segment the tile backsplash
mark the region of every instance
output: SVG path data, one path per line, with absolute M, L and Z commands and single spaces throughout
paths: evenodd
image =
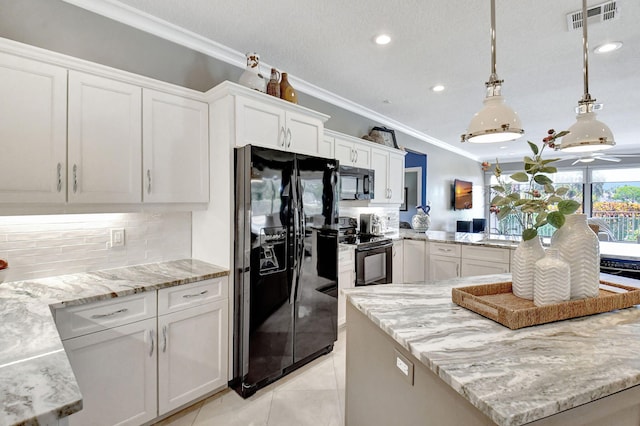
M 359 217 L 361 213 L 372 213 L 378 215 L 381 220 L 383 232 L 387 233 L 398 232 L 399 224 L 399 210 L 397 206 L 391 207 L 375 206 L 377 207 L 361 207 L 351 206 L 349 202 L 341 202 L 339 206 L 339 215 L 342 216 L 352 217 L 357 219 L 359 224 Z
M 8 260 L 10 268 L 6 281 L 22 280 L 131 265 L 191 257 L 191 212 L 174 212 L 167 213 L 82 214 L 70 215 L 23 216 L 0 217 L 0 258 Z M 125 245 L 120 247 L 110 247 L 111 229 L 125 229 Z

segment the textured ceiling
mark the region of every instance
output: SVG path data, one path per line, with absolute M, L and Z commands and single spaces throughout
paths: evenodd
M 481 108 L 484 97 L 484 84 L 490 73 L 490 1 L 376 0 L 233 0 L 122 0 L 119 2 L 241 52 L 257 51 L 264 62 L 439 140 L 464 150 L 479 159 L 514 161 L 529 151 L 524 140 L 539 142 L 549 128 L 566 129 L 575 121 L 574 109 L 583 91 L 582 68 L 582 31 L 567 31 L 566 14 L 581 9 L 581 0 L 496 0 L 497 58 L 498 75 L 505 80 L 503 92 L 507 101 L 520 115 L 526 134 L 520 141 L 497 145 L 460 144 L 460 138 L 474 113 Z M 589 54 L 590 93 L 605 107 L 597 116 L 612 129 L 617 145 L 610 153 L 640 153 L 640 103 L 637 99 L 640 92 L 640 0 L 619 0 L 619 18 L 608 22 L 589 25 L 589 47 L 615 40 L 624 42 L 623 48 L 607 55 Z M 391 34 L 392 42 L 385 46 L 376 46 L 371 39 L 380 32 Z M 429 89 L 436 84 L 446 85 L 445 92 L 435 93 Z M 602 2 L 588 1 L 590 7 Z

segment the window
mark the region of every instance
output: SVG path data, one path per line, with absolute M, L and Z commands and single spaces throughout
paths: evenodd
M 591 215 L 600 227 L 599 238 L 611 241 L 626 242 L 640 242 L 640 168 L 606 168 L 592 170 L 591 179 Z

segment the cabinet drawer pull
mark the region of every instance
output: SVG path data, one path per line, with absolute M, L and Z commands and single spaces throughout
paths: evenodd
M 151 172 L 149 168 L 147 171 L 148 184 L 147 191 L 149 195 L 151 192 L 152 181 Z
M 122 309 L 106 314 L 96 314 L 91 316 L 92 319 L 98 319 L 112 316 L 118 314 L 127 312 L 129 310 L 126 308 L 122 308 Z
M 356 150 L 354 150 L 354 162 L 357 163 L 358 161 L 358 151 Z
M 284 126 L 282 126 L 280 131 L 281 137 L 280 139 L 281 141 L 280 145 L 283 147 L 285 146 L 285 143 L 286 135 Z
M 291 130 L 289 129 L 287 129 L 287 147 L 288 149 L 291 145 L 292 137 Z
M 188 298 L 199 297 L 204 295 L 209 292 L 207 291 L 209 290 L 205 290 L 199 293 L 193 294 L 188 294 L 181 296 L 184 298 Z
M 163 353 L 165 353 L 167 348 L 167 327 L 168 326 L 164 325 L 162 330 L 163 338 L 163 350 L 162 348 Z
M 57 192 L 61 192 L 62 186 L 62 175 L 61 173 L 62 167 L 61 163 L 57 163 Z
M 77 170 L 78 168 L 76 164 L 74 164 L 73 167 L 73 192 L 76 193 L 77 191 L 78 184 L 77 175 Z
M 449 252 L 453 251 L 452 249 L 448 249 L 440 248 L 437 250 L 445 252 Z
M 149 334 L 151 342 L 151 346 L 149 355 L 150 357 L 153 355 L 155 343 L 154 338 L 154 330 L 149 330 Z

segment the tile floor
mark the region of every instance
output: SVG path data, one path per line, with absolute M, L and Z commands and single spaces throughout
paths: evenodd
M 345 372 L 345 356 L 346 334 L 344 329 L 338 333 L 338 339 L 332 352 L 317 359 L 298 370 L 260 390 L 244 401 L 235 391 L 226 390 L 183 410 L 156 424 L 158 426 L 312 426 L 344 426 Z

